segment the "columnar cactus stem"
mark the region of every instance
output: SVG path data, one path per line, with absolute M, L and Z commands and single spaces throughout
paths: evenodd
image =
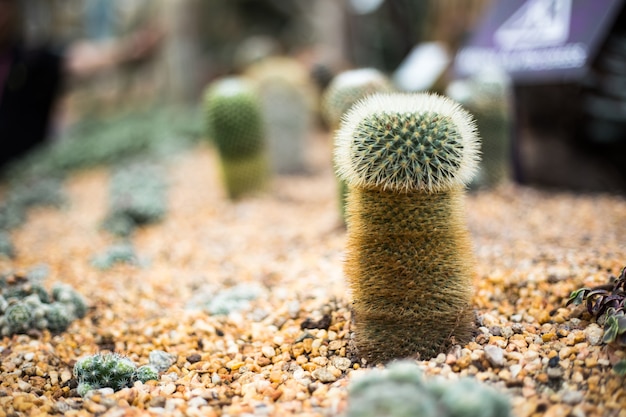
M 362 101 L 349 111 L 336 137 L 335 159 L 339 176 L 348 183 L 350 190 L 347 203 L 347 242 L 345 272 L 352 291 L 355 327 L 355 340 L 359 355 L 371 362 L 383 362 L 404 357 L 419 356 L 424 359 L 437 355 L 453 342 L 462 343 L 471 339 L 474 320 L 470 307 L 473 259 L 469 234 L 464 224 L 463 211 L 463 189 L 472 177 L 478 164 L 479 144 L 472 116 L 446 97 L 426 94 L 377 94 Z
M 229 198 L 235 199 L 251 192 L 259 191 L 265 184 L 268 174 L 268 166 L 265 137 L 260 102 L 252 85 L 240 77 L 228 77 L 214 81 L 207 89 L 204 98 L 204 103 L 207 119 L 209 134 L 213 140 L 220 156 L 223 177 Z

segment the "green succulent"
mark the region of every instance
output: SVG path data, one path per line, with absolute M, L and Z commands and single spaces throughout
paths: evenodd
M 110 353 L 99 353 L 94 355 L 89 356 L 79 359 L 76 363 L 73 370 L 74 374 L 78 381 L 79 391 L 85 393 L 89 390 L 109 387 L 116 391 L 126 387 L 130 387 L 135 379 L 135 374 L 137 367 L 133 361 L 128 358 L 118 354 Z
M 155 366 L 149 364 L 145 365 L 139 367 L 136 372 L 135 377 L 140 382 L 144 383 L 150 380 L 159 380 L 159 372 Z

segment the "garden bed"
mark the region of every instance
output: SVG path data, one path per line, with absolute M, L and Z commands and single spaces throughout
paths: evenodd
M 330 137 L 323 133 L 312 139 L 308 173 L 276 178 L 267 192 L 233 202 L 228 200 L 219 178 L 217 156 L 209 146 L 200 145 L 167 161 L 167 212 L 160 222 L 138 227 L 129 238 L 140 262 L 116 264 L 105 269 L 95 267 L 92 260 L 119 239 L 100 227 L 109 207 L 108 184 L 111 170 L 101 167 L 75 172 L 63 182 L 68 202 L 61 208 L 32 208 L 25 223 L 10 232 L 16 257 L 0 257 L 0 272 L 25 275 L 36 269 L 45 271 L 44 287 L 59 281 L 73 286 L 87 301 L 89 312 L 57 335 L 45 330 L 0 339 L 0 415 L 172 415 L 339 416 L 346 408 L 348 387 L 353 379 L 369 369 L 350 353 L 350 297 L 341 271 L 346 230 L 340 218 L 335 180 L 330 163 Z M 602 330 L 581 307 L 564 306 L 572 290 L 606 283 L 626 265 L 626 199 L 617 196 L 575 194 L 505 185 L 493 190 L 478 190 L 467 195 L 466 210 L 476 258 L 474 306 L 478 317 L 478 333 L 472 342 L 430 360 L 418 361 L 427 377 L 439 374 L 451 380 L 470 375 L 510 395 L 515 416 L 626 416 L 624 378 L 613 371 L 613 365 L 626 356 L 624 351 L 601 344 Z M 79 397 L 72 369 L 78 358 L 103 350 L 123 353 L 139 365 L 147 363 L 151 351 L 162 350 L 177 356 L 176 362 L 155 381 L 139 382 L 129 388 Z

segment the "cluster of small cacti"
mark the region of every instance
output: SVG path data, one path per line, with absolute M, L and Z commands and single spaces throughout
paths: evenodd
M 115 169 L 110 180 L 109 197 L 109 211 L 103 223 L 103 228 L 118 236 L 129 236 L 139 226 L 156 222 L 163 218 L 167 210 L 167 185 L 161 168 L 157 165 L 144 162 L 135 162 L 128 165 L 121 166 Z
M 329 126 L 332 130 L 338 129 L 342 118 L 346 113 L 354 104 L 372 94 L 389 92 L 393 91 L 393 85 L 386 75 L 379 71 L 373 68 L 364 68 L 345 71 L 334 77 L 324 92 L 322 100 L 322 115 Z M 345 219 L 345 210 L 347 191 L 347 185 L 345 181 L 339 179 L 338 183 L 339 205 L 341 217 Z
M 511 118 L 509 80 L 501 71 L 491 70 L 486 70 L 467 80 L 458 80 L 450 84 L 446 90 L 446 94 L 463 105 L 474 115 L 478 129 L 481 135 L 482 145 L 482 159 L 477 173 L 473 181 L 469 184 L 471 188 L 488 187 L 496 185 L 511 178 L 512 163 L 511 134 Z
M 396 417 L 505 417 L 511 416 L 511 407 L 508 397 L 472 378 L 468 377 L 454 381 L 450 381 L 440 378 L 428 380 L 424 378 L 418 366 L 414 362 L 402 361 L 390 365 L 385 369 L 374 369 L 352 382 L 349 387 L 348 406 L 344 417 L 377 417 L 381 416 Z
M 83 297 L 70 286 L 66 284 L 58 283 L 53 286 L 50 294 L 39 284 L 24 277 L 12 275 L 0 278 L 0 335 L 7 336 L 18 333 L 26 333 L 32 330 L 42 330 L 46 329 L 56 333 L 64 331 L 74 320 L 84 317 L 87 311 L 87 306 Z
M 233 199 L 261 190 L 265 185 L 268 178 L 269 164 L 266 147 L 266 139 L 260 100 L 252 84 L 248 81 L 240 77 L 228 77 L 213 81 L 206 89 L 203 103 L 206 119 L 208 135 L 216 147 L 220 160 L 222 172 L 222 176 L 228 196 Z
M 130 358 L 114 353 L 99 353 L 81 358 L 75 363 L 73 371 L 78 383 L 77 390 L 79 395 L 84 396 L 90 391 L 102 388 L 111 388 L 115 391 L 131 386 L 138 381 L 144 383 L 150 380 L 157 380 L 160 373 L 165 371 L 176 361 L 176 356 L 162 351 L 151 351 L 149 359 L 149 363 L 138 367 Z
M 462 199 L 465 185 L 470 181 L 478 163 L 479 143 L 471 115 L 447 97 L 427 94 L 376 94 L 352 107 L 336 135 L 335 160 L 339 176 L 350 186 L 347 204 L 347 243 L 344 271 L 352 291 L 356 346 L 361 357 L 371 362 L 386 362 L 394 359 L 419 356 L 423 359 L 435 356 L 445 350 L 452 343 L 465 343 L 471 339 L 475 320 L 470 306 L 473 270 L 473 257 L 469 233 L 464 221 Z
M 122 242 L 120 243 L 116 243 L 110 246 L 102 253 L 95 256 L 92 260 L 92 265 L 100 269 L 105 270 L 111 268 L 117 264 L 125 264 L 136 265 L 140 262 L 132 244 L 128 242 Z

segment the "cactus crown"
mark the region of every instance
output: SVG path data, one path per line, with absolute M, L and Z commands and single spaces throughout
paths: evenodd
M 361 101 L 351 108 L 345 116 L 336 137 L 335 157 L 339 176 L 352 186 L 401 192 L 423 191 L 430 192 L 444 191 L 456 186 L 465 185 L 471 180 L 478 165 L 479 155 L 479 142 L 474 121 L 471 115 L 451 99 L 433 94 L 375 94 Z

